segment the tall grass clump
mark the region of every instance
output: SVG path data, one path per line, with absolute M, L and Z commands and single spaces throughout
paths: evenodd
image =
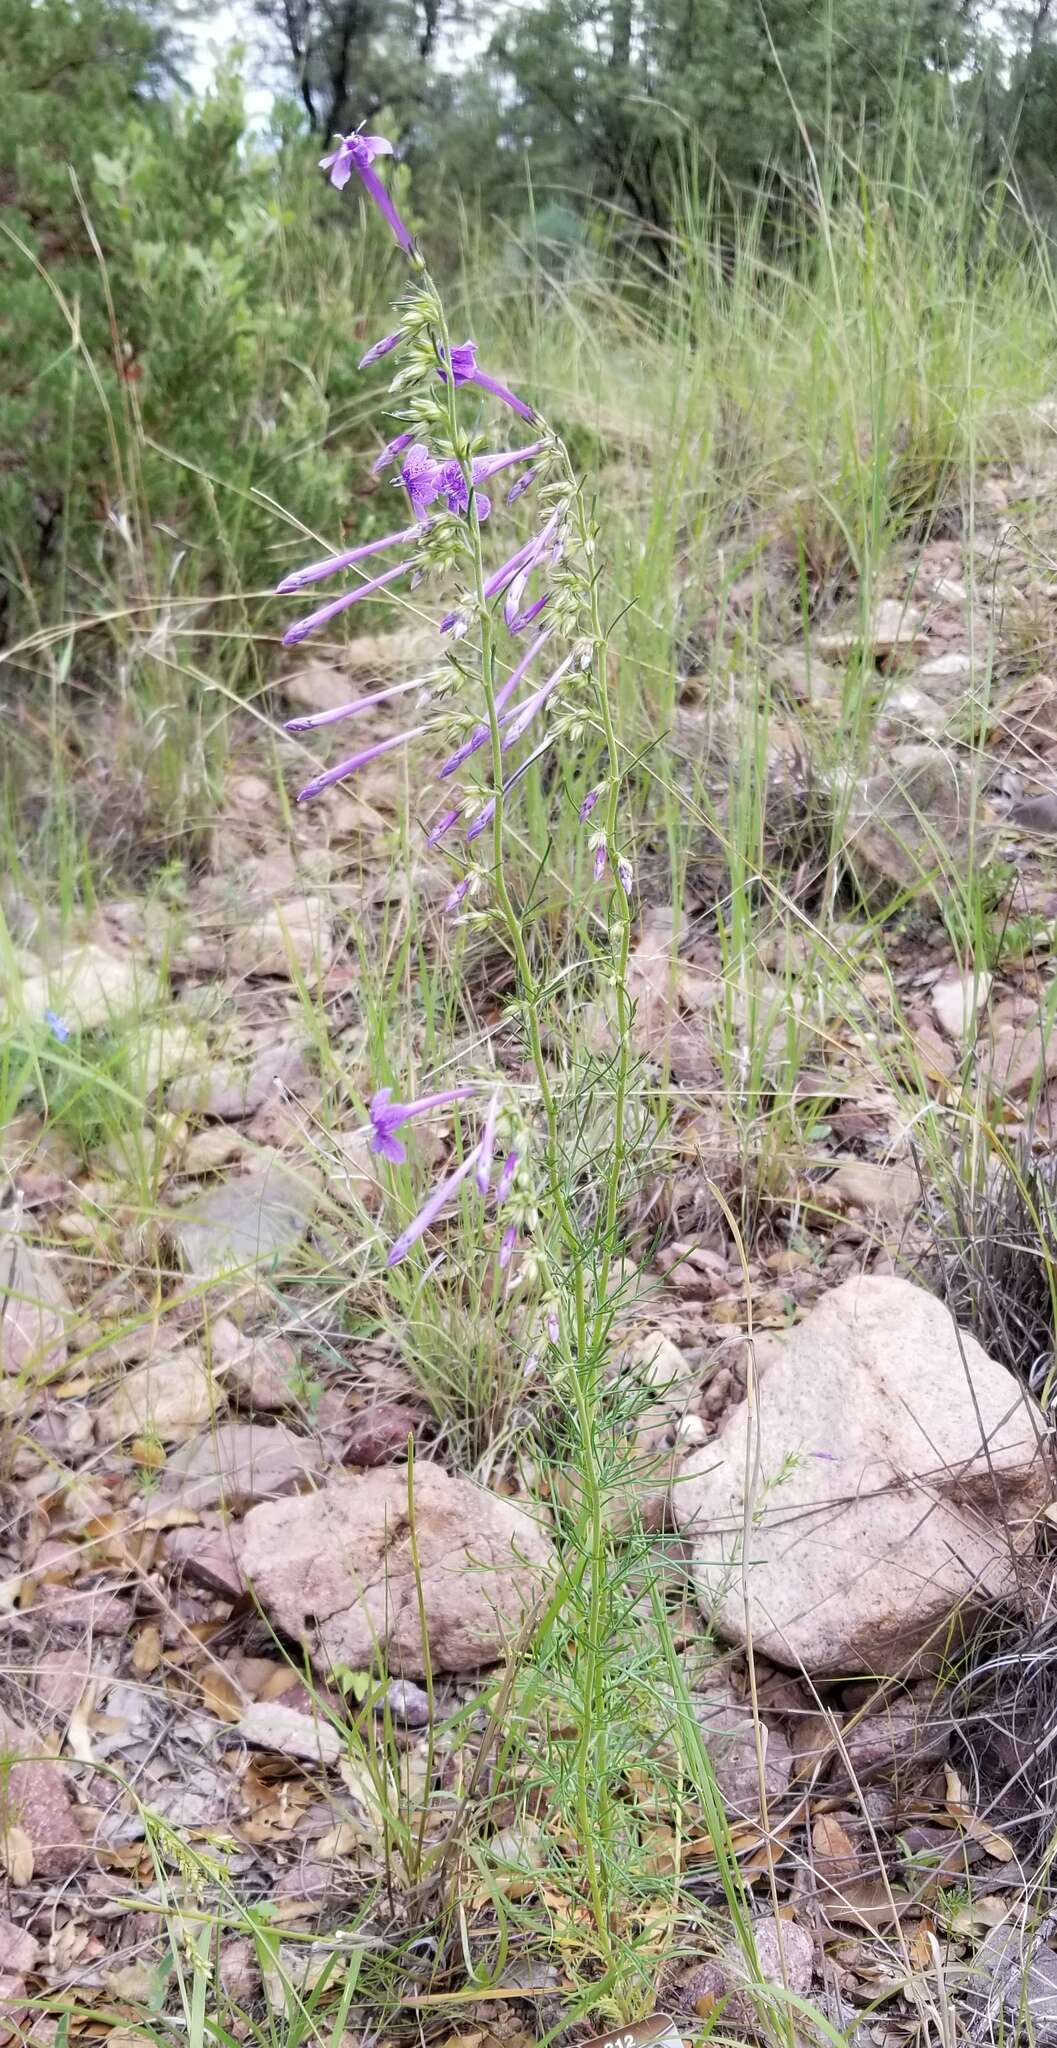
M 875 735 L 888 687 L 873 658 L 872 621 L 879 597 L 913 588 L 920 554 L 931 539 L 963 534 L 971 597 L 990 571 L 972 555 L 980 480 L 988 465 L 1032 455 L 1052 430 L 1035 408 L 1052 391 L 1057 362 L 1054 284 L 1048 243 L 1010 182 L 981 183 L 971 124 L 935 131 L 896 111 L 887 148 L 855 151 L 822 137 L 800 171 L 745 199 L 721 185 L 684 178 L 681 219 L 652 268 L 652 290 L 630 295 L 616 237 L 590 278 L 539 277 L 529 327 L 531 376 L 568 439 L 602 448 L 616 597 L 627 607 L 619 682 L 622 729 L 635 758 L 630 784 L 646 840 L 676 895 L 689 863 L 710 869 L 728 970 L 735 979 L 788 909 L 781 900 L 805 852 L 777 859 L 769 805 L 799 778 L 816 884 L 799 913 L 828 928 L 847 911 L 851 809 L 858 779 L 878 763 Z M 942 850 L 920 889 L 931 901 L 965 905 L 978 880 Z M 815 644 L 834 621 L 853 629 L 859 642 L 834 675 Z M 986 726 L 991 680 L 989 646 L 978 646 L 970 731 Z M 496 305 L 513 355 L 516 331 Z M 787 771 L 793 730 L 798 776 Z

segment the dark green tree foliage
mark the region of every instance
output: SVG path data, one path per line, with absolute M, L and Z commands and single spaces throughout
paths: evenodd
M 493 57 L 514 82 L 508 123 L 546 174 L 628 207 L 641 219 L 661 227 L 670 219 L 674 177 L 703 154 L 732 188 L 750 188 L 773 169 L 802 160 L 804 138 L 882 133 L 916 101 L 928 106 L 967 53 L 967 14 L 957 0 L 546 0 L 545 6 L 512 12 L 494 40 Z
M 439 33 L 456 11 L 450 0 L 257 0 L 258 13 L 273 26 L 285 50 L 312 131 L 322 136 L 344 132 L 388 109 L 402 128 L 420 113 L 438 86 L 432 65 Z
M 8 232 L 0 242 L 0 522 L 9 575 L 21 560 L 29 571 L 58 544 L 66 498 L 71 422 L 71 317 L 79 322 L 86 350 L 105 352 L 107 328 L 98 267 L 68 167 L 85 163 L 134 112 L 147 113 L 168 63 L 165 35 L 148 11 L 100 0 L 0 0 L 0 42 L 5 54 L 0 80 L 0 221 Z M 97 411 L 90 462 L 99 463 L 106 425 Z
M 56 617 L 155 591 L 209 592 L 272 581 L 285 530 L 279 506 L 316 531 L 333 530 L 345 507 L 346 435 L 338 426 L 364 404 L 355 340 L 374 333 L 374 307 L 384 302 L 391 257 L 379 226 L 336 242 L 332 210 L 300 125 L 260 143 L 248 135 L 240 84 L 231 77 L 200 101 L 170 87 L 166 46 L 149 15 L 110 0 L 0 0 L 0 33 L 16 60 L 4 80 L 0 146 L 0 388 L 0 629 L 18 635 L 41 613 Z
M 1051 220 L 1057 207 L 1057 0 L 1020 0 L 1006 11 L 1005 32 L 1015 51 L 1006 87 L 992 122 L 992 159 L 1011 153 L 1025 191 Z

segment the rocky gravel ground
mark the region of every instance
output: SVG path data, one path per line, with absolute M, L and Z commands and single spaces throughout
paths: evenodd
M 505 1686 L 565 1570 L 554 1508 L 574 1478 L 533 1461 L 531 1377 L 487 1443 L 459 1430 L 381 1317 L 364 1248 L 385 1193 L 349 1102 L 368 1088 L 359 937 L 364 925 L 401 924 L 409 889 L 431 915 L 448 883 L 430 854 L 391 858 L 406 771 L 390 758 L 311 818 L 285 816 L 262 746 L 249 739 L 226 785 L 210 864 L 177 891 L 112 897 L 71 925 L 5 884 L 4 994 L 16 1039 L 61 1064 L 65 1047 L 121 1046 L 102 1102 L 45 1115 L 27 1083 L 0 1138 L 0 1356 L 4 1425 L 0 1624 L 3 1631 L 0 1982 L 10 2038 L 127 2040 L 168 1995 L 170 1912 L 212 1888 L 268 1917 L 279 1974 L 232 1914 L 220 1917 L 217 1977 L 239 2009 L 283 2008 L 354 1918 L 377 1948 L 427 1917 L 407 1842 L 456 1855 L 466 1924 L 494 1926 L 497 1900 L 542 1902 L 550 1936 L 514 1941 L 506 1980 L 423 2021 L 430 2039 L 520 2042 L 558 2026 L 571 1996 L 579 1905 L 548 1863 L 562 1846 L 504 1777 Z M 1046 1719 L 1052 1604 L 1051 1332 L 1025 1368 L 944 1304 L 944 1216 L 917 1122 L 922 1104 L 987 1129 L 1001 1159 L 1026 1156 L 1045 1178 L 1057 1108 L 1052 946 L 1057 927 L 1057 674 L 1051 573 L 1024 531 L 1052 491 L 1057 462 L 980 481 L 975 531 L 910 549 L 867 615 L 838 604 L 812 644 L 759 648 L 740 687 L 772 692 L 768 752 L 776 819 L 805 804 L 804 761 L 843 820 L 841 899 L 820 942 L 817 905 L 831 855 L 795 878 L 803 911 L 762 931 L 752 985 L 732 985 L 715 932 L 711 848 L 701 841 L 678 915 L 661 885 L 644 887 L 632 963 L 639 1053 L 671 1078 L 671 1138 L 628 1222 L 631 1250 L 611 1372 L 631 1393 L 625 1488 L 607 1509 L 633 1597 L 647 1532 L 686 1699 L 725 1808 L 765 1984 L 808 2001 L 859 2042 L 915 2036 L 942 1996 L 977 2033 L 1028 2018 L 1036 2041 L 1057 2037 L 1045 1843 L 1055 1824 Z M 626 1801 L 643 1867 L 675 1890 L 655 1926 L 628 1904 L 628 1936 L 682 2033 L 760 2030 L 760 2006 L 725 1928 L 728 1899 L 707 1801 L 656 1795 L 680 1736 L 672 1693 L 655 1695 L 628 1759 Z M 762 1060 L 761 1104 L 816 1102 L 810 1133 L 774 1160 L 742 1246 L 729 1219 L 759 1161 L 728 1101 L 730 1017 Z M 992 863 L 988 958 L 957 942 L 929 883 L 939 845 L 947 862 Z M 412 1997 L 466 1990 L 466 1971 L 402 1946 L 389 2039 L 417 2032 Z M 719 720 L 688 670 L 673 743 L 678 758 L 730 770 Z M 838 789 L 830 766 L 858 656 L 871 663 L 872 740 Z M 316 661 L 282 685 L 290 707 L 322 709 L 348 695 L 349 671 Z M 412 634 L 354 646 L 354 673 L 410 673 L 422 653 Z M 562 1705 L 540 1688 L 522 1738 L 561 1740 Z M 862 906 L 904 891 L 904 910 L 873 921 Z M 652 1626 L 646 1597 L 627 1626 Z

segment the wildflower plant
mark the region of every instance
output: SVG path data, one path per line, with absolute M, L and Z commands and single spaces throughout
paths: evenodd
M 392 472 L 406 508 L 388 535 L 334 554 L 283 577 L 283 595 L 366 572 L 288 628 L 283 639 L 293 645 L 381 591 L 438 590 L 438 661 L 429 677 L 385 688 L 287 726 L 296 734 L 347 721 L 405 694 L 412 701 L 402 731 L 352 750 L 304 785 L 298 801 L 310 801 L 391 750 L 428 738 L 434 761 L 418 797 L 421 830 L 452 864 L 444 914 L 472 928 L 500 933 L 516 968 L 510 1071 L 529 1063 L 530 1088 L 467 1074 L 452 1087 L 400 1102 L 384 1087 L 369 1102 L 373 1150 L 396 1166 L 406 1157 L 402 1131 L 415 1120 L 452 1115 L 457 1157 L 389 1248 L 386 1263 L 395 1267 L 431 1232 L 459 1191 L 473 1184 L 487 1206 L 490 1258 L 505 1288 L 523 1288 L 529 1334 L 527 1373 L 542 1375 L 570 1421 L 583 1525 L 564 1593 L 584 1610 L 569 1634 L 588 1666 L 579 1674 L 590 1698 L 601 1699 L 607 1540 L 599 1408 L 614 1307 L 613 1279 L 628 1147 L 631 1016 L 626 984 L 633 876 L 620 836 L 621 755 L 610 701 L 597 524 L 564 443 L 530 403 L 481 366 L 473 340 L 453 344 L 441 295 L 374 165 L 392 149 L 382 137 L 347 135 L 321 163 L 340 190 L 356 175 L 407 257 L 408 275 L 393 329 L 365 352 L 363 367 L 386 359 L 394 371 L 387 396 L 393 425 L 374 470 Z M 507 863 L 507 841 L 523 780 L 543 761 L 557 765 L 547 799 L 574 803 L 587 843 L 594 972 L 614 1027 L 609 1055 L 591 1066 L 611 1087 L 610 1141 L 592 1154 L 583 1141 L 588 1119 L 564 1114 L 570 1092 L 582 1107 L 581 1076 L 560 1100 L 555 1080 L 571 1075 L 552 989 L 533 958 L 530 906 L 517 903 Z M 595 1922 L 606 1929 L 604 1715 L 584 1732 L 574 1805 Z M 501 537 L 511 507 L 533 511 L 528 538 Z M 589 790 L 568 791 L 596 757 L 602 764 Z

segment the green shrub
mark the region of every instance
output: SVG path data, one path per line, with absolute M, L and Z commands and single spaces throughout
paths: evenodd
M 374 306 L 384 300 L 386 263 L 375 240 L 321 225 L 318 177 L 300 134 L 251 135 L 238 78 L 229 74 L 201 101 L 153 93 L 163 45 L 136 13 L 122 69 L 112 60 L 111 41 L 125 14 L 108 5 L 70 16 L 66 43 L 54 43 L 65 8 L 0 0 L 19 53 L 0 168 L 5 236 L 0 254 L 0 566 L 7 583 L 9 640 L 47 619 L 113 608 L 115 595 L 143 602 L 267 589 L 302 527 L 332 539 L 346 521 L 358 532 L 374 514 L 347 501 L 352 458 L 365 441 L 370 392 L 357 374 L 357 339 L 374 337 Z M 99 96 L 85 83 L 67 99 L 75 27 Z

